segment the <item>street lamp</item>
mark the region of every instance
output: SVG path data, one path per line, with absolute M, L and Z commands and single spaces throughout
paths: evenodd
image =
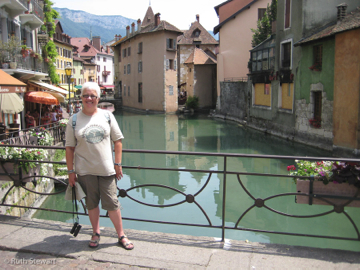
M 70 64 L 71 63 L 68 63 L 66 69 L 65 67 L 65 71 L 67 78 L 68 84 L 69 96 L 68 100 L 69 99 L 68 103 L 69 113 L 71 116 L 70 103 L 70 83 L 72 72 L 72 68 Z

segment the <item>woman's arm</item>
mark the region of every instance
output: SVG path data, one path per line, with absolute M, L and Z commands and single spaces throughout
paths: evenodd
M 75 147 L 66 147 L 66 162 L 68 171 L 70 171 L 74 170 L 74 157 Z M 70 186 L 74 187 L 76 180 L 76 176 L 75 172 L 69 174 L 69 182 Z
M 115 163 L 121 164 L 122 160 L 122 141 L 121 139 L 114 142 L 115 158 Z M 114 165 L 116 173 L 116 177 L 118 180 L 122 178 L 123 176 L 122 170 L 122 166 Z

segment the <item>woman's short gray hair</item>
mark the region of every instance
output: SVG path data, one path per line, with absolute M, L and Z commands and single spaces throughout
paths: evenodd
M 95 90 L 97 93 L 98 98 L 100 98 L 100 89 L 99 85 L 95 82 L 87 82 L 82 85 L 81 94 L 82 95 L 84 90 Z

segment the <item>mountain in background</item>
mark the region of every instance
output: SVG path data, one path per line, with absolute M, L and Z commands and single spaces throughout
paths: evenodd
M 131 25 L 132 21 L 136 23 L 136 20 L 126 18 L 120 15 L 113 15 L 105 16 L 95 15 L 79 10 L 72 10 L 65 8 L 60 8 L 52 7 L 61 14 L 59 19 L 58 19 L 61 23 L 64 33 L 72 37 L 81 37 L 100 36 L 102 42 L 108 42 L 114 39 L 115 35 L 119 35 L 126 36 L 126 26 Z
M 59 20 L 63 29 L 64 33 L 72 37 L 81 37 L 100 36 L 102 43 L 106 43 L 114 39 L 115 35 L 126 36 L 126 26 L 131 25 L 133 21 L 135 24 L 137 20 L 130 19 L 119 15 L 95 15 L 79 10 L 72 10 L 65 8 L 60 8 L 54 7 L 52 8 L 59 12 L 60 16 Z M 213 35 L 212 31 L 207 31 L 212 35 L 217 39 L 217 37 Z

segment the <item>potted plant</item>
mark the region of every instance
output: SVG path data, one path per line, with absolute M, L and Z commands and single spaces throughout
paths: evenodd
M 10 59 L 9 60 L 9 55 L 7 47 L 8 47 L 6 42 L 3 42 L 1 39 L 0 41 L 0 61 L 2 65 L 2 68 L 6 69 L 9 68 L 9 63 L 8 63 Z
M 15 36 L 11 36 L 7 43 L 7 49 L 9 54 L 10 60 L 10 68 L 15 69 L 16 67 L 16 56 L 20 53 L 21 49 L 21 43 L 19 38 Z
M 331 204 L 343 206 L 344 205 L 356 207 L 360 207 L 360 200 L 352 200 L 350 199 L 360 195 L 360 164 L 348 162 L 315 161 L 295 160 L 297 166 L 291 165 L 286 168 L 291 176 L 292 175 L 297 186 L 297 192 L 305 195 L 296 195 L 296 202 L 302 204 L 318 204 L 327 205 Z M 319 199 L 321 195 L 329 196 L 333 196 L 334 198 L 323 197 L 326 201 Z M 336 196 L 342 196 L 347 198 L 337 199 Z

